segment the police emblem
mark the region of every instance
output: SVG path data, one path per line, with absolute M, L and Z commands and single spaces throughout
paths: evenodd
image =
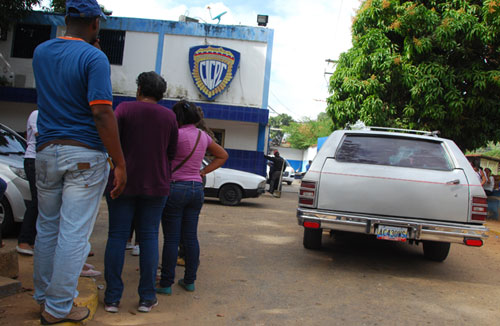
M 240 53 L 234 50 L 228 48 L 217 46 L 212 46 L 198 46 L 190 48 L 189 55 L 189 61 L 192 77 L 195 84 L 199 90 L 208 100 L 212 100 L 223 92 L 229 85 L 233 79 L 238 69 L 240 58 Z

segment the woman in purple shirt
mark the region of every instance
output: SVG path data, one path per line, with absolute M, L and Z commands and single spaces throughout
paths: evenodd
M 154 71 L 141 73 L 137 79 L 137 102 L 123 102 L 117 106 L 115 113 L 118 124 L 121 143 L 127 167 L 127 184 L 123 192 L 118 198 L 112 199 L 108 191 L 106 195 L 109 213 L 109 229 L 105 255 L 105 278 L 107 283 L 104 298 L 106 312 L 118 312 L 119 304 L 123 290 L 122 273 L 125 249 L 134 216 L 136 216 L 136 232 L 140 239 L 140 277 L 138 291 L 140 299 L 138 310 L 142 312 L 149 312 L 157 303 L 155 285 L 159 254 L 158 249 L 158 232 L 162 213 L 170 189 L 171 173 L 171 164 L 176 151 L 178 131 L 175 114 L 170 110 L 158 104 L 166 90 L 166 81 Z M 108 186 L 113 184 L 114 179 L 110 178 Z
M 156 291 L 163 294 L 171 294 L 171 286 L 174 282 L 176 265 L 181 234 L 185 250 L 185 269 L 184 278 L 179 280 L 178 284 L 188 291 L 194 291 L 194 284 L 198 267 L 200 250 L 197 235 L 197 229 L 199 216 L 204 200 L 204 193 L 202 181 L 202 177 L 223 165 L 228 158 L 228 154 L 223 148 L 213 141 L 210 136 L 195 126 L 201 119 L 194 104 L 186 101 L 180 101 L 172 107 L 176 116 L 179 128 L 177 151 L 172 164 L 172 178 L 169 197 L 162 216 L 162 227 L 164 235 L 164 241 L 162 259 L 162 268 L 160 284 Z M 203 159 L 207 150 L 216 157 L 213 161 L 200 171 Z

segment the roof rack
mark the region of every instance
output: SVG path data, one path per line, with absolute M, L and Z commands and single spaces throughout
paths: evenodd
M 414 130 L 398 128 L 378 127 L 371 126 L 367 126 L 368 131 L 369 130 L 378 131 L 393 131 L 411 133 L 416 134 L 420 134 L 437 137 L 441 133 L 438 131 L 430 131 Z

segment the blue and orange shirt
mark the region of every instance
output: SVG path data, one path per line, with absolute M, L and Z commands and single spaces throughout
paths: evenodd
M 81 39 L 68 37 L 60 37 L 42 43 L 35 50 L 33 60 L 33 67 L 36 83 L 38 111 L 39 109 L 37 147 L 49 141 L 57 139 L 69 139 L 76 140 L 98 150 L 106 151 L 96 129 L 91 109 L 92 104 L 112 104 L 112 92 L 109 61 L 103 52 Z

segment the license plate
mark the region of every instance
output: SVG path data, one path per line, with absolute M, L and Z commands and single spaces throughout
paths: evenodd
M 408 229 L 406 228 L 389 226 L 379 225 L 377 228 L 375 233 L 378 239 L 396 241 L 402 242 L 406 242 L 406 241 L 408 237 Z

